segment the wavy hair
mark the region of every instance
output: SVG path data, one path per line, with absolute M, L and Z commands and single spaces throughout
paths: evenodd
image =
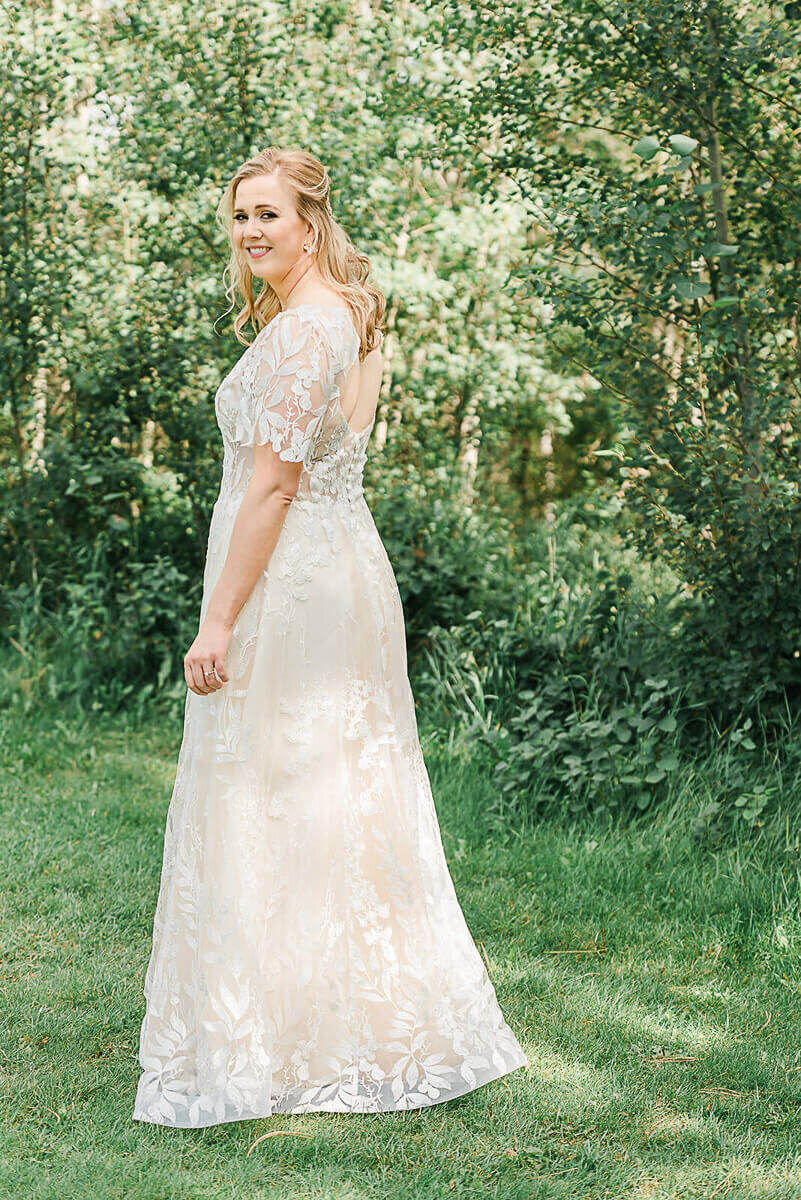
M 356 250 L 345 231 L 334 218 L 329 198 L 330 178 L 324 165 L 310 152 L 269 146 L 241 165 L 225 189 L 216 212 L 216 219 L 227 234 L 231 254 L 222 276 L 229 307 L 222 317 L 233 311 L 239 297 L 245 303 L 234 319 L 234 332 L 240 343 L 249 344 L 241 334 L 242 326 L 249 320 L 258 333 L 281 309 L 279 298 L 269 283 L 264 281 L 258 295 L 254 295 L 252 274 L 249 263 L 235 245 L 233 238 L 233 216 L 236 188 L 242 180 L 264 174 L 278 173 L 290 185 L 298 215 L 311 224 L 315 232 L 315 264 L 322 278 L 338 292 L 351 309 L 360 338 L 360 359 L 383 341 L 381 325 L 386 308 L 385 296 L 371 283 L 366 282 L 370 267 L 368 256 Z

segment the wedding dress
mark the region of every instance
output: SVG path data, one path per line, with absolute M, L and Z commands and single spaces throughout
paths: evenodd
M 283 310 L 261 330 L 216 391 L 215 410 L 224 445 L 222 479 L 209 533 L 200 621 L 224 563 L 234 521 L 253 468 L 253 445 L 269 442 L 282 459 L 304 463 L 297 494 L 289 505 L 277 545 L 234 625 L 224 687 L 206 696 L 187 690 L 182 741 L 168 813 L 139 1048 L 140 1074 L 132 1119 L 180 1128 L 314 1110 L 361 1113 L 412 1109 L 455 1098 L 528 1063 L 501 1013 L 492 984 L 464 920 L 446 863 L 409 684 L 401 598 L 389 560 L 362 491 L 362 476 L 372 425 L 354 431 L 339 401 L 349 371 L 358 371 L 359 339 L 348 308 L 307 304 Z

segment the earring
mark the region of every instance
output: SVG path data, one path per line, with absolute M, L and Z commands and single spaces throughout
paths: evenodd
M 309 252 L 311 251 L 311 246 L 305 243 L 304 247 L 304 251 L 308 253 Z

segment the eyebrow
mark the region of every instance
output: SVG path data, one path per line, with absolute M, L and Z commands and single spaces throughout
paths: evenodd
M 268 202 L 258 202 L 252 207 L 256 208 L 267 207 L 278 210 L 276 205 Z M 234 212 L 242 212 L 246 210 L 241 206 L 237 206 L 234 210 Z

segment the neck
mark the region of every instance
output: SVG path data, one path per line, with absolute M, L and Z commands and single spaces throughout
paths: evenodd
M 289 300 L 302 281 L 313 269 L 313 262 L 309 263 L 294 282 L 292 284 L 285 296 L 281 297 L 279 293 L 279 298 L 281 302 L 282 308 L 286 307 Z

